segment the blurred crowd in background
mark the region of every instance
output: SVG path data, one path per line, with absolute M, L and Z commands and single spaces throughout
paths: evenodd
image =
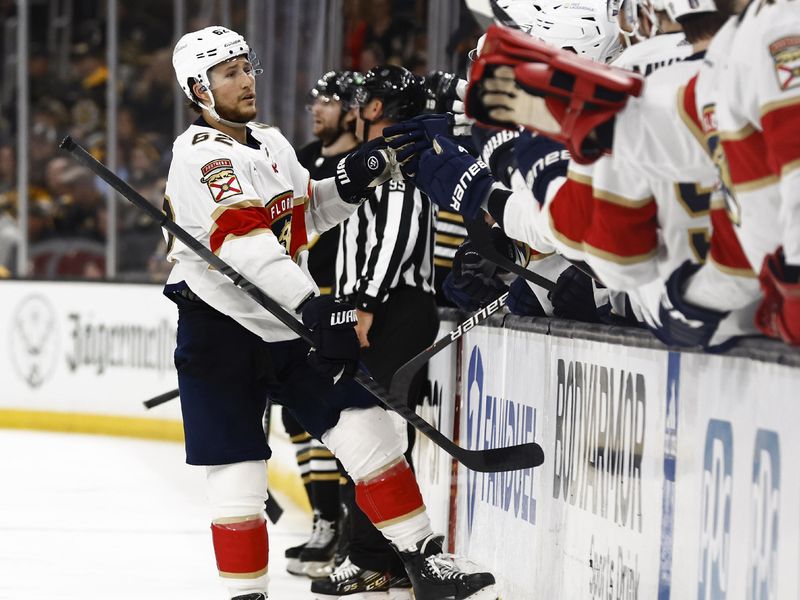
M 107 156 L 105 115 L 108 75 L 103 0 L 73 3 L 68 57 L 58 55 L 57 48 L 48 47 L 48 3 L 32 3 L 30 19 L 29 71 L 29 208 L 28 212 L 29 278 L 105 278 L 105 244 L 109 227 L 104 184 L 58 149 L 58 142 L 68 133 L 101 161 Z M 118 3 L 119 43 L 117 130 L 117 173 L 154 204 L 161 207 L 174 132 L 175 79 L 171 63 L 173 39 L 173 3 L 156 0 L 140 0 L 135 3 Z M 429 0 L 347 0 L 342 3 L 342 47 L 338 67 L 363 71 L 384 63 L 401 65 L 421 75 L 428 69 L 426 18 Z M 0 101 L 0 277 L 16 277 L 16 248 L 19 235 L 17 204 L 16 62 L 8 43 L 0 46 L 0 81 L 4 85 Z M 117 220 L 117 280 L 162 282 L 169 271 L 161 229 L 134 206 L 119 200 Z M 447 51 L 464 57 L 482 32 L 465 8 L 456 24 Z M 217 2 L 200 1 L 197 7 L 187 6 L 186 31 L 220 22 Z M 230 2 L 230 27 L 244 32 L 247 18 L 244 2 Z M 15 17 L 16 3 L 12 0 L 0 0 L 0 18 L 7 23 Z M 297 148 L 312 140 L 293 139 Z M 186 110 L 186 126 L 194 117 Z M 261 88 L 260 94 L 277 93 Z M 314 73 L 312 81 L 323 73 Z

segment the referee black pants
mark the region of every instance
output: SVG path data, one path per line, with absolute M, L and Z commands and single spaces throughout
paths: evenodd
M 391 291 L 388 298 L 374 314 L 373 322 L 368 335 L 370 347 L 363 350 L 361 357 L 373 378 L 388 389 L 392 376 L 399 367 L 425 349 L 435 341 L 439 326 L 438 314 L 434 295 L 413 287 L 400 287 Z M 399 576 L 405 573 L 402 562 L 387 541 L 356 505 L 354 483 L 350 479 L 342 489 L 342 500 L 348 511 L 348 529 L 345 535 L 349 536 L 349 557 L 352 562 L 362 568 L 378 571 L 388 570 Z M 413 380 L 409 395 L 409 405 L 412 409 L 419 403 L 427 376 L 427 368 L 423 368 Z M 415 430 L 408 426 L 409 443 L 406 457 L 410 464 Z

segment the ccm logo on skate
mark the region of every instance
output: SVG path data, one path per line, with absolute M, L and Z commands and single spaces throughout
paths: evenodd
M 356 309 L 351 309 L 337 312 L 331 314 L 331 318 L 330 322 L 331 326 L 335 326 L 349 324 L 353 324 L 357 323 Z
M 456 212 L 460 211 L 461 202 L 468 186 L 475 177 L 484 170 L 488 170 L 487 164 L 480 160 L 476 160 L 461 176 L 453 192 L 451 199 L 451 208 Z

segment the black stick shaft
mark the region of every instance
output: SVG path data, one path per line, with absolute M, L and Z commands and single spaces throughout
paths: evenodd
M 179 389 L 175 389 L 168 392 L 159 395 L 149 399 L 143 402 L 144 406 L 148 409 L 158 406 L 171 400 L 179 396 Z
M 468 232 L 469 238 L 473 240 L 477 246 L 478 253 L 486 259 L 508 271 L 522 277 L 526 280 L 549 291 L 554 290 L 556 284 L 552 281 L 542 276 L 519 265 L 501 254 L 497 250 L 492 243 L 490 236 L 490 229 L 485 223 L 474 221 L 471 222 L 465 219 L 465 226 Z
M 280 305 L 214 253 L 150 203 L 146 199 L 73 140 L 68 135 L 60 145 L 125 198 L 144 211 L 165 229 L 213 267 L 226 276 L 238 287 L 273 315 L 288 328 L 309 344 L 313 345 L 311 332 Z M 543 449 L 534 442 L 501 448 L 482 450 L 469 450 L 460 447 L 405 405 L 405 401 L 393 397 L 362 370 L 355 375 L 354 380 L 367 390 L 379 401 L 396 412 L 419 431 L 428 437 L 438 446 L 472 470 L 486 472 L 508 471 L 539 466 L 544 460 Z
M 409 390 L 414 376 L 425 363 L 445 348 L 462 337 L 465 333 L 478 325 L 503 307 L 510 293 L 505 292 L 485 307 L 476 312 L 450 332 L 442 337 L 433 344 L 405 363 L 393 374 L 390 384 L 390 394 L 397 398 L 408 398 Z

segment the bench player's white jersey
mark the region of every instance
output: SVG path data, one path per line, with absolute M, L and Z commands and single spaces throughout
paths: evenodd
M 700 261 L 705 254 L 711 192 L 716 180 L 716 170 L 704 150 L 683 127 L 678 116 L 676 101 L 678 87 L 698 71 L 700 64 L 699 57 L 662 68 L 648 76 L 642 98 L 632 98 L 616 121 L 613 153 L 588 166 L 571 163 L 566 182 L 545 204 L 544 235 L 553 242 L 559 251 L 574 259 L 587 260 L 606 285 L 613 289 L 628 291 L 655 279 L 667 277 L 684 260 Z
M 165 195 L 165 210 L 180 226 L 289 311 L 294 311 L 303 300 L 319 292 L 307 269 L 307 240 L 309 233 L 324 231 L 350 216 L 357 206 L 339 200 L 333 179 L 314 183 L 297 160 L 293 148 L 277 129 L 252 123 L 248 125 L 248 144 L 244 145 L 208 125 L 200 118 L 175 140 Z M 231 282 L 227 277 L 209 266 L 182 243 L 168 236 L 168 260 L 175 263 L 167 283 L 167 290 L 186 285 L 206 303 L 235 320 L 267 341 L 289 340 L 298 337 Z
M 687 89 L 687 96 L 694 95 L 695 123 L 721 172 L 729 215 L 752 269 L 759 272 L 765 255 L 783 244 L 786 258 L 790 264 L 800 264 L 800 119 L 800 4 L 795 0 L 755 0 L 740 17 L 731 20 L 715 38 L 709 50 L 709 65 L 701 71 L 694 86 Z
M 632 70 L 645 76 L 649 76 L 654 71 L 685 59 L 692 55 L 692 46 L 686 39 L 685 35 L 681 32 L 658 35 L 635 44 L 629 47 L 616 59 L 611 64 L 616 67 Z

